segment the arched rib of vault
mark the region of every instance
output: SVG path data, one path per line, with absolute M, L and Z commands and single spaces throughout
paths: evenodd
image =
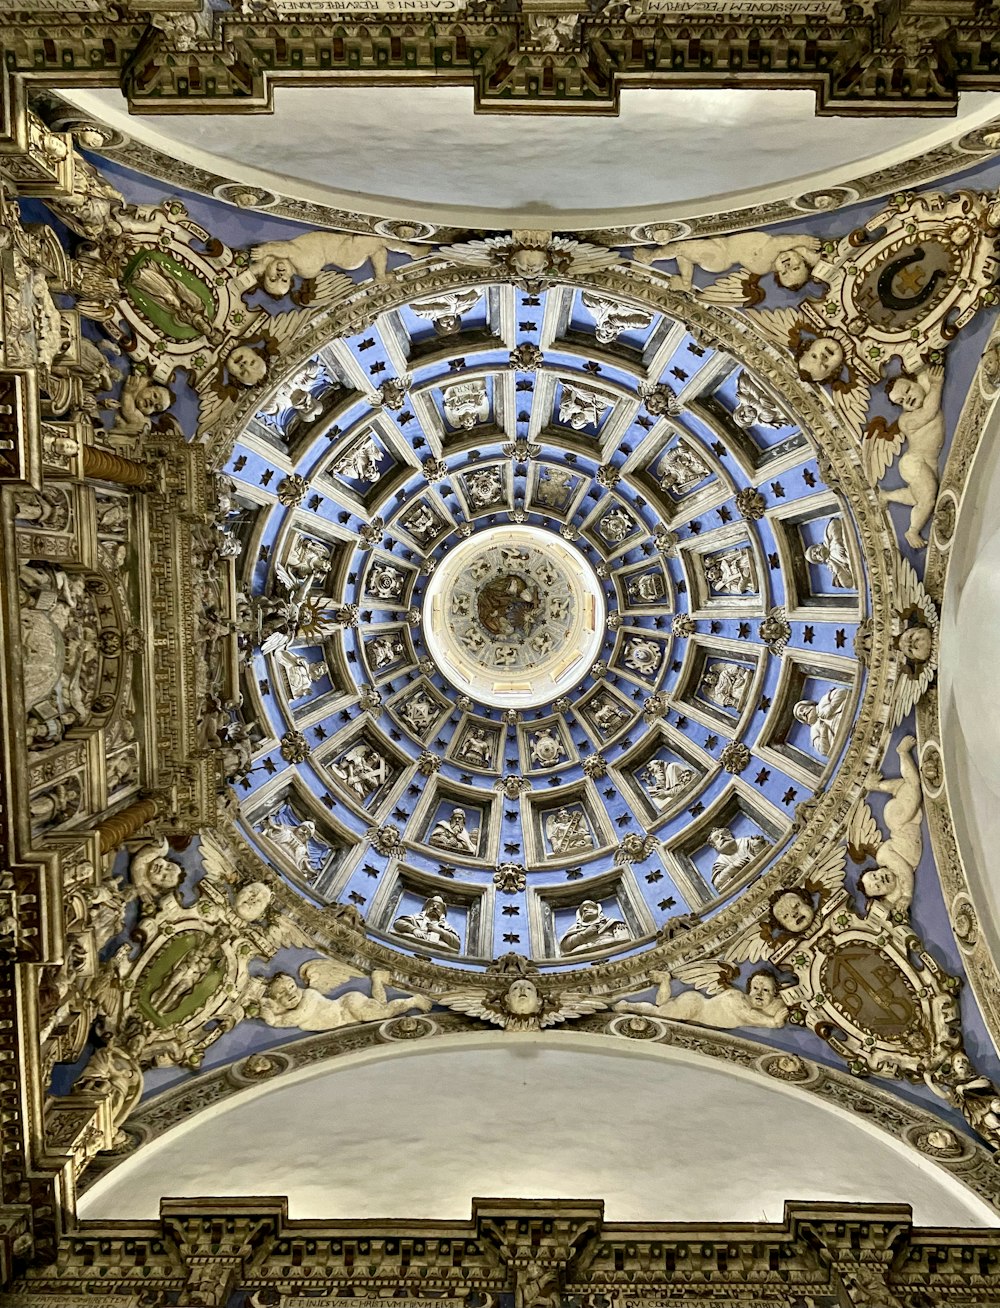
M 996 362 L 1000 333 L 994 329 L 967 398 L 942 477 L 927 557 L 925 586 L 941 607 L 941 686 L 932 688 L 916 708 L 928 822 L 948 914 L 972 985 L 995 1044 L 1000 1047 L 1000 897 L 995 876 L 1000 763 L 997 731 L 1000 684 L 996 653 L 1000 636 L 1000 564 L 996 506 L 1000 489 L 1000 393 Z
M 594 1015 L 565 1032 L 488 1033 L 464 1017 L 436 1014 L 303 1039 L 206 1075 L 148 1102 L 129 1120 L 127 1132 L 141 1143 L 130 1155 L 101 1155 L 88 1173 L 81 1217 L 155 1216 L 161 1196 L 226 1187 L 229 1168 L 211 1155 L 214 1137 L 256 1141 L 254 1150 L 239 1149 L 229 1190 L 264 1190 L 288 1184 L 292 1217 L 314 1216 L 309 1203 L 323 1203 L 323 1215 L 368 1216 L 460 1217 L 483 1184 L 524 1197 L 524 1186 L 566 1186 L 570 1197 L 582 1188 L 619 1205 L 613 1220 L 671 1219 L 671 1194 L 688 1220 L 760 1220 L 768 1202 L 780 1212 L 786 1194 L 815 1189 L 810 1147 L 829 1170 L 831 1139 L 839 1162 L 825 1197 L 891 1200 L 889 1171 L 902 1177 L 896 1197 L 915 1202 L 917 1221 L 992 1224 L 995 1168 L 988 1151 L 925 1110 L 831 1068 L 724 1033 L 664 1021 L 637 1037 L 624 1016 Z M 525 1106 L 545 1098 L 547 1077 L 564 1078 L 570 1103 L 551 1114 Z M 742 1178 L 750 1207 L 732 1203 L 725 1184 L 710 1190 L 722 1167 L 738 1192 Z M 387 1087 L 378 1132 L 360 1139 L 382 1088 Z M 536 1134 L 542 1177 L 519 1165 Z M 280 1172 L 289 1166 L 305 1168 L 312 1190 L 295 1193 L 295 1177 Z M 837 1189 L 854 1184 L 845 1168 L 856 1153 L 858 1185 L 849 1195 Z M 920 1212 L 921 1204 L 934 1203 L 935 1189 L 949 1211 Z M 934 1147 L 941 1131 L 956 1141 L 950 1154 Z M 340 1198 L 319 1196 L 327 1172 Z M 318 1095 L 312 1111 L 296 1114 L 295 1104 Z M 633 1182 L 627 1156 L 646 1177 Z M 884 1170 L 869 1189 L 868 1167 Z M 270 1140 L 268 1123 L 285 1122 Z M 610 1119 L 609 1095 L 621 1106 Z

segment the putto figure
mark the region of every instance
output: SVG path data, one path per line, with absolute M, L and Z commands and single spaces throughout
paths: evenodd
M 788 1008 L 782 998 L 778 982 L 772 973 L 763 969 L 751 973 L 744 990 L 735 984 L 739 969 L 723 963 L 700 963 L 678 968 L 677 979 L 691 980 L 708 990 L 707 995 L 694 988 L 673 996 L 671 974 L 667 972 L 651 972 L 650 977 L 659 984 L 654 1002 L 620 1001 L 614 1005 L 615 1010 L 690 1022 L 717 1029 L 752 1027 L 776 1029 L 784 1026 L 788 1017 Z

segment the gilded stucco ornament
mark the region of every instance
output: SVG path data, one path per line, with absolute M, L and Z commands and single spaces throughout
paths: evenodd
M 285 1031 L 345 1013 L 353 1023 L 375 1019 L 387 1003 L 385 966 L 418 1009 L 435 997 L 497 1025 L 524 1030 L 599 1010 L 662 973 L 651 1019 L 720 1025 L 802 1021 L 857 1069 L 924 1080 L 992 1140 L 999 1124 L 991 1084 L 967 1065 L 953 1030 L 953 981 L 927 960 L 918 978 L 909 957 L 930 958 L 907 921 L 906 867 L 915 867 L 914 824 L 922 800 L 901 741 L 900 776 L 876 777 L 891 803 L 877 821 L 864 802 L 893 726 L 927 693 L 936 662 L 936 606 L 911 565 L 903 561 L 859 451 L 897 436 L 863 427 L 838 432 L 814 376 L 796 383 L 790 360 L 747 334 L 744 309 L 719 306 L 702 282 L 709 256 L 690 257 L 689 285 L 670 288 L 653 269 L 640 284 L 614 252 L 543 233 L 518 233 L 439 252 L 433 264 L 406 267 L 405 281 L 387 266 L 418 251 L 334 243 L 343 233 L 314 234 L 239 254 L 197 237 L 180 208 L 138 215 L 84 172 L 73 221 L 86 228 L 91 210 L 115 221 L 147 274 L 121 289 L 138 343 L 125 353 L 165 385 L 184 351 L 168 343 L 167 319 L 201 333 L 202 364 L 192 363 L 208 447 L 221 467 L 252 408 L 263 413 L 325 347 L 379 331 L 379 315 L 416 299 L 456 309 L 457 332 L 481 330 L 483 290 L 505 297 L 510 321 L 519 296 L 550 296 L 591 326 L 606 361 L 621 337 L 671 319 L 738 358 L 725 404 L 765 446 L 784 418 L 801 430 L 803 455 L 822 445 L 811 485 L 823 509 L 795 547 L 797 575 L 858 622 L 873 613 L 863 670 L 852 658 L 853 636 L 826 655 L 837 676 L 807 688 L 789 678 L 778 695 L 763 686 L 765 659 L 803 663 L 791 596 L 782 623 L 762 588 L 773 566 L 754 533 L 786 527 L 780 495 L 769 484 L 725 484 L 709 444 L 663 439 L 682 406 L 659 376 L 634 376 L 628 395 L 553 362 L 554 345 L 502 339 L 501 360 L 519 349 L 530 380 L 503 364 L 465 377 L 408 371 L 406 403 L 429 433 L 434 488 L 405 481 L 420 468 L 389 386 L 362 441 L 334 445 L 324 476 L 339 489 L 318 543 L 301 534 L 309 480 L 294 455 L 258 495 L 282 515 L 269 557 L 243 560 L 238 509 L 205 537 L 216 573 L 202 609 L 219 658 L 243 638 L 245 703 L 221 682 L 204 708 L 203 739 L 257 798 L 245 811 L 277 871 L 316 893 L 280 901 L 303 940 L 335 938 L 372 982 L 370 1019 L 325 992 L 314 969 L 276 985 L 263 1020 Z M 581 661 L 587 684 L 552 699 L 550 724 L 507 707 L 489 716 L 468 688 L 444 686 L 422 646 L 423 598 L 439 523 L 473 544 L 490 515 L 506 515 L 519 530 L 544 509 L 553 539 L 591 555 L 597 580 L 619 616 L 599 656 Z M 153 979 L 146 952 L 99 969 L 111 1039 L 87 1084 L 105 1087 L 116 1128 L 127 1118 L 145 1058 L 187 1061 L 194 1018 L 170 1019 L 170 1040 L 116 1024 L 112 1002 L 124 967 L 161 1017 L 182 1007 L 244 937 L 266 958 L 217 868 L 195 899 L 219 919 L 218 941 L 197 941 Z M 913 320 L 917 322 L 944 280 L 947 325 L 974 312 L 985 265 L 980 234 L 963 229 L 949 205 L 911 202 L 891 210 L 897 233 L 904 218 L 971 275 L 955 300 L 951 264 Z M 502 924 L 559 972 L 497 966 L 471 985 L 493 950 L 471 929 L 469 877 L 481 862 L 484 882 L 534 905 L 529 926 Z M 913 376 L 894 379 L 887 400 L 902 410 L 896 430 L 914 454 L 937 433 L 938 360 L 911 361 Z M 870 240 L 829 242 L 830 295 L 853 296 L 862 265 L 894 315 L 880 280 L 892 267 L 873 228 Z M 732 811 L 717 810 L 671 841 L 651 840 L 695 801 L 691 788 L 730 765 Z M 148 437 L 163 396 L 125 378 L 117 402 L 122 441 Z M 785 765 L 795 774 L 798 826 L 748 802 L 761 772 Z M 535 591 L 490 590 L 485 608 L 502 652 L 531 615 Z M 529 393 L 561 435 L 555 464 L 538 432 L 521 448 L 501 419 Z M 24 537 L 57 536 L 68 502 L 53 484 L 22 500 Z M 657 907 L 662 852 L 705 885 L 673 918 Z M 685 497 L 714 512 L 712 479 L 734 494 L 717 541 L 686 527 Z M 845 887 L 845 841 L 896 876 L 891 892 L 862 870 L 866 906 Z M 609 416 L 650 421 L 628 455 L 610 438 L 587 464 L 583 440 L 601 442 Z M 769 766 L 744 765 L 743 718 L 758 715 L 770 734 L 751 741 Z M 258 564 L 265 579 L 237 617 L 224 601 Z M 837 308 L 846 335 L 865 344 L 889 330 L 881 319 L 860 327 Z M 616 822 L 607 791 L 635 806 L 642 834 Z M 364 542 L 384 495 L 408 499 L 384 516 L 386 536 Z M 338 722 L 307 716 L 311 693 L 334 696 Z M 371 264 L 363 302 L 337 270 Z M 121 510 L 103 503 L 98 514 L 109 552 Z M 249 1015 L 237 970 L 225 1017 Z M 251 285 L 269 298 L 249 326 L 242 317 Z M 566 877 L 557 897 L 540 894 L 538 870 Z M 592 854 L 615 894 L 583 880 Z M 320 767 L 331 808 L 300 779 Z M 348 559 L 358 539 L 370 546 L 354 584 Z M 851 733 L 842 714 L 848 682 L 860 713 Z M 814 278 L 825 265 L 808 243 L 797 254 Z M 366 902 L 363 877 L 400 892 Z M 148 919 L 155 926 L 177 898 L 169 886 Z M 408 561 L 395 543 L 396 525 L 424 558 Z M 577 770 L 551 790 L 542 772 L 565 765 Z M 773 391 L 788 400 L 788 413 L 764 403 Z M 422 330 L 440 337 L 440 317 L 431 312 Z M 464 972 L 448 965 L 456 950 L 468 950 Z M 98 358 L 87 376 L 114 382 Z M 466 461 L 470 431 L 485 451 Z M 354 931 L 363 904 L 368 938 Z M 298 307 L 280 312 L 286 289 Z

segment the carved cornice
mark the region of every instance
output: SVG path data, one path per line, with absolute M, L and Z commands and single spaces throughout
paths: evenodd
M 636 1224 L 604 1222 L 602 1201 L 488 1199 L 474 1199 L 470 1221 L 298 1221 L 289 1219 L 282 1199 L 163 1200 L 159 1220 L 130 1224 L 84 1223 L 65 1241 L 54 1264 L 23 1276 L 3 1300 L 4 1308 L 43 1308 L 88 1302 L 131 1308 L 177 1303 L 224 1305 L 223 1272 L 230 1286 L 254 1293 L 253 1303 L 284 1305 L 343 1301 L 337 1296 L 380 1297 L 389 1305 L 462 1301 L 472 1294 L 494 1297 L 513 1291 L 517 1304 L 559 1303 L 564 1295 L 587 1306 L 600 1302 L 704 1304 L 725 1299 L 780 1308 L 803 1302 L 871 1308 L 899 1303 L 986 1304 L 1000 1292 L 1000 1231 L 916 1228 L 905 1205 L 786 1204 L 783 1222 L 768 1224 Z
M 469 85 L 481 110 L 614 114 L 623 85 L 650 87 L 762 86 L 814 90 L 820 112 L 937 115 L 953 113 L 961 90 L 997 90 L 996 25 L 974 0 L 940 0 L 934 6 L 903 0 L 880 6 L 802 3 L 756 7 L 738 0 L 687 5 L 657 0 L 585 13 L 558 3 L 522 5 L 521 12 L 478 0 L 468 6 L 431 0 L 366 5 L 363 15 L 356 0 L 317 9 L 305 0 L 280 0 L 230 13 L 186 12 L 192 6 L 162 5 L 148 17 L 137 4 L 132 18 L 112 20 L 97 0 L 25 8 L 5 30 L 8 69 L 51 84 L 72 81 L 122 88 L 133 111 L 198 113 L 269 110 L 276 85 L 384 84 L 398 77 L 413 83 Z

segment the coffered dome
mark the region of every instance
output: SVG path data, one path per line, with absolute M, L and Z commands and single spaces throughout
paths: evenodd
M 389 308 L 361 331 L 328 340 L 279 384 L 237 441 L 227 468 L 242 499 L 257 499 L 262 485 L 278 495 L 242 521 L 246 582 L 257 625 L 245 643 L 246 685 L 277 748 L 252 771 L 240 803 L 246 836 L 310 901 L 357 906 L 372 933 L 398 949 L 481 965 L 510 949 L 555 966 L 642 948 L 677 921 L 709 916 L 757 879 L 789 842 L 797 809 L 835 777 L 866 675 L 855 648 L 867 601 L 858 535 L 844 494 L 828 486 L 810 432 L 770 383 L 674 315 L 567 285 L 535 289 L 469 284 Z

